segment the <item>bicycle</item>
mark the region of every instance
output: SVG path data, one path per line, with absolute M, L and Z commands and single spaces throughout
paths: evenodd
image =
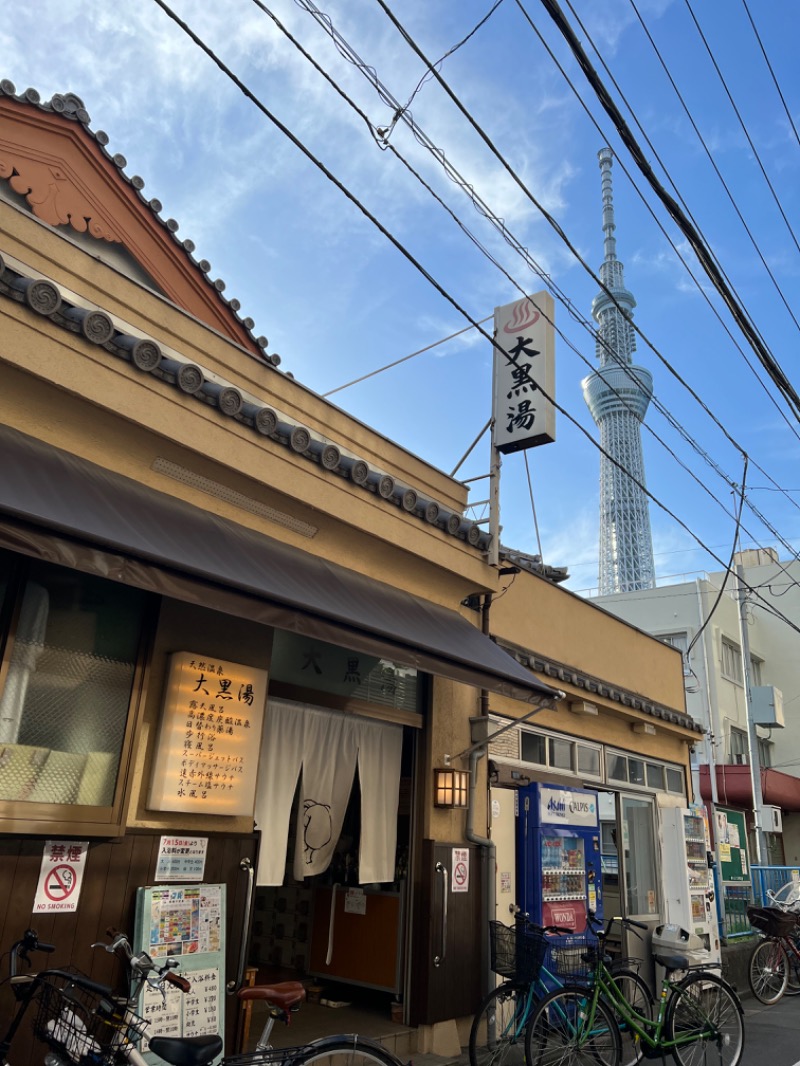
M 519 916 L 513 928 L 498 922 L 490 922 L 491 969 L 506 980 L 484 997 L 472 1022 L 469 1040 L 470 1066 L 521 1066 L 525 1053 L 525 1033 L 535 1005 L 551 992 L 563 986 L 565 968 L 571 973 L 568 960 L 587 949 L 587 937 L 557 926 L 539 927 L 529 922 L 525 916 Z M 640 1012 L 649 1016 L 655 1003 L 648 986 L 631 965 L 637 965 L 636 960 L 621 959 L 611 963 L 611 972 L 627 999 L 637 1005 Z M 625 1027 L 622 1036 L 621 1066 L 634 1066 L 641 1058 L 639 1045 Z
M 748 966 L 748 980 L 750 988 L 756 998 L 765 1005 L 771 1005 L 779 1001 L 784 995 L 800 995 L 800 947 L 798 940 L 800 914 L 796 911 L 780 906 L 761 907 L 749 906 L 746 911 L 749 923 L 762 935 L 751 954 Z
M 150 1066 L 139 1047 L 149 1023 L 137 1014 L 140 994 L 146 985 L 165 996 L 167 984 L 186 992 L 190 990 L 190 981 L 174 971 L 180 963 L 170 956 L 158 967 L 145 951 L 135 955 L 126 936 L 109 928 L 110 943 L 93 944 L 113 954 L 125 967 L 128 988 L 125 996 L 115 996 L 110 989 L 74 972 L 52 970 L 25 976 L 20 1007 L 0 1048 L 6 1054 L 31 1004 L 39 1003 L 33 1033 L 53 1050 L 58 1060 L 48 1066 L 121 1066 Z M 379 1043 L 355 1034 L 337 1034 L 294 1047 L 272 1048 L 269 1038 L 276 1020 L 287 1024 L 307 995 L 301 982 L 291 981 L 239 989 L 238 1001 L 259 1001 L 267 1006 L 267 1019 L 254 1051 L 223 1057 L 219 1066 L 323 1066 L 404 1066 L 399 1059 Z M 151 1036 L 147 1050 L 170 1066 L 211 1066 L 222 1056 L 223 1040 L 217 1033 L 189 1037 Z M 52 950 L 49 945 L 41 946 L 32 930 L 12 949 L 12 971 L 18 945 L 25 943 L 28 949 Z M 12 986 L 17 987 L 12 973 Z
M 648 929 L 643 923 L 614 917 L 597 933 L 598 947 L 583 954 L 587 970 L 584 982 L 557 989 L 536 1006 L 526 1034 L 526 1059 L 530 1066 L 554 1066 L 569 1057 L 570 1063 L 591 1066 L 619 1066 L 621 1051 L 620 1031 L 616 1018 L 621 1018 L 646 1058 L 659 1058 L 670 1052 L 678 1066 L 697 1066 L 708 1061 L 709 1050 L 718 1066 L 738 1066 L 744 1046 L 743 1010 L 734 989 L 706 966 L 691 965 L 686 955 L 654 953 L 655 961 L 664 968 L 656 1018 L 648 1018 L 636 1010 L 620 992 L 605 961 L 605 946 L 612 924 L 618 921 L 624 928 Z M 686 976 L 675 982 L 673 974 L 686 971 Z
M 45 1061 L 54 1066 L 64 1062 L 82 1063 L 86 1066 L 114 1060 L 109 1057 L 112 1048 L 135 1042 L 144 1030 L 144 1022 L 132 1015 L 128 1019 L 108 988 L 75 971 L 66 969 L 46 969 L 35 974 L 18 972 L 19 962 L 31 966 L 30 952 L 53 953 L 54 946 L 40 941 L 34 930 L 28 930 L 9 950 L 9 974 L 7 978 L 17 1004 L 16 1010 L 0 1043 L 0 1061 L 6 1066 L 9 1051 L 29 1012 L 33 1011 L 32 1027 L 35 1036 L 58 1054 L 46 1056 Z

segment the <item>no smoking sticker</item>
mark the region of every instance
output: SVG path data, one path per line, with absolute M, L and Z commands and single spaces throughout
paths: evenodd
M 469 849 L 452 848 L 452 865 L 451 888 L 451 892 L 467 892 L 469 889 Z
M 77 908 L 88 846 L 88 842 L 60 841 L 47 841 L 45 845 L 36 896 L 33 908 L 33 913 L 56 912 L 75 912 Z

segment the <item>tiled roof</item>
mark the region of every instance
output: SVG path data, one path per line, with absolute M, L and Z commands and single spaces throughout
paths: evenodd
M 175 219 L 162 217 L 162 204 L 158 199 L 147 197 L 144 193 L 144 180 L 139 176 L 126 174 L 127 159 L 119 153 L 113 154 L 108 151 L 109 136 L 103 131 L 90 129 L 90 116 L 81 99 L 73 93 L 56 94 L 48 101 L 43 101 L 36 89 L 30 88 L 18 94 L 12 81 L 3 78 L 0 82 L 0 96 L 7 96 L 22 104 L 32 106 L 42 111 L 61 116 L 66 120 L 78 123 L 96 143 L 106 159 L 116 167 L 120 176 L 135 192 L 140 200 L 151 212 L 154 218 L 166 231 L 213 290 L 258 347 L 262 350 L 267 361 L 276 366 L 281 360 L 278 355 L 267 356 L 265 351 L 268 341 L 266 336 L 255 336 L 253 318 L 240 316 L 240 302 L 236 299 L 229 299 L 224 296 L 225 283 L 221 278 L 211 279 L 211 265 L 207 260 L 194 258 L 195 246 L 192 240 L 178 238 L 179 224 Z
M 97 352 L 106 351 L 111 359 L 123 359 L 141 372 L 160 380 L 187 398 L 215 407 L 223 418 L 230 418 L 248 427 L 257 437 L 268 438 L 327 471 L 331 477 L 341 477 L 406 514 L 445 533 L 482 553 L 490 549 L 491 536 L 472 520 L 352 453 L 347 445 L 330 441 L 245 390 L 234 380 L 226 380 L 187 360 L 182 354 L 166 347 L 152 337 L 137 334 L 111 313 L 61 289 L 55 282 L 29 272 L 25 265 L 0 251 L 0 297 L 25 305 L 35 314 L 45 317 L 64 330 L 79 336 Z

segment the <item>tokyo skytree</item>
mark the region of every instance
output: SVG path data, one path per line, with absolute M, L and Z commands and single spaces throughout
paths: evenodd
M 616 256 L 615 226 L 612 193 L 612 149 L 605 147 L 598 153 L 602 185 L 604 246 L 604 260 L 600 268 L 600 277 L 608 292 L 602 291 L 593 299 L 592 312 L 598 326 L 596 353 L 600 367 L 582 381 L 584 398 L 599 429 L 602 449 L 600 471 L 600 518 L 599 595 L 606 595 L 655 587 L 655 575 L 648 498 L 643 489 L 645 478 L 640 426 L 652 396 L 652 375 L 645 369 L 632 363 L 635 341 L 632 318 L 636 300 L 624 286 L 623 266 Z

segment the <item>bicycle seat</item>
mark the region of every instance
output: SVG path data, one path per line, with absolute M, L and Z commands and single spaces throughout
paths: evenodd
M 204 1035 L 193 1037 L 163 1037 L 153 1036 L 149 1042 L 149 1050 L 172 1066 L 208 1066 L 221 1052 L 223 1048 L 223 1039 L 218 1035 Z
M 689 959 L 684 955 L 664 955 L 654 954 L 653 959 L 659 964 L 669 971 L 683 970 L 689 968 Z
M 302 1002 L 306 997 L 305 987 L 299 981 L 286 981 L 267 986 L 242 987 L 237 994 L 238 998 L 243 1001 L 254 1000 L 264 1001 L 281 1009 L 287 1011 L 297 1004 Z

